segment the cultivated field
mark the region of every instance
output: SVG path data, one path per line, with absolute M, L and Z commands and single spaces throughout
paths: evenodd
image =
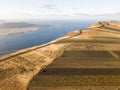
M 99 22 L 93 25 L 87 29 L 81 31 L 77 31 L 71 32 L 67 34 L 63 37 L 61 38 L 41 46 L 37 46 L 26 49 L 21 50 L 8 55 L 9 56 L 2 57 L 0 60 L 0 90 L 120 90 L 120 36 L 120 29 L 119 31 L 120 24 L 119 22 L 111 21 L 108 21 L 104 22 Z

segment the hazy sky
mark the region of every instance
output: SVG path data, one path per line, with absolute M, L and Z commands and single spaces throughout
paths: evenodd
M 76 15 L 81 15 L 79 14 L 88 15 L 102 14 L 113 13 L 120 13 L 120 0 L 0 0 L 0 19 L 39 19 L 37 18 L 42 19 L 59 18 L 59 17 L 64 18 L 70 18 Z

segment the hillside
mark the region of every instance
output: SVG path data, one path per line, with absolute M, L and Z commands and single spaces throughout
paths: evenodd
M 98 22 L 83 30 L 78 30 L 71 32 L 68 33 L 64 36 L 60 38 L 46 44 L 25 49 L 15 52 L 1 58 L 0 59 L 0 90 L 27 90 L 25 89 L 32 90 L 85 90 L 119 90 L 120 82 L 120 31 L 119 26 L 120 28 L 120 22 L 112 21 L 101 21 L 103 22 Z

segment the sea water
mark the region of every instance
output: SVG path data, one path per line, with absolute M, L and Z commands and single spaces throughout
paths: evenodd
M 8 53 L 9 52 L 14 51 L 25 48 L 37 45 L 40 45 L 48 42 L 63 36 L 64 35 L 68 32 L 76 30 L 80 30 L 88 27 L 94 22 L 96 21 L 89 21 L 85 20 L 87 21 L 59 21 L 61 22 L 57 21 L 52 22 L 48 21 L 44 21 L 43 23 L 41 22 L 37 22 L 37 24 L 45 24 L 43 25 L 47 24 L 52 25 L 48 27 L 44 27 L 39 30 L 27 32 L 20 33 L 16 34 L 8 35 L 0 35 L 0 54 L 3 55 L 4 53 Z

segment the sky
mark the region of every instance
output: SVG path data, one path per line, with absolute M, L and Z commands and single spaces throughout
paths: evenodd
M 116 13 L 120 13 L 120 0 L 0 0 L 0 20 L 15 19 L 47 19 L 68 18 L 68 19 L 70 18 L 79 17 L 79 15 L 87 16 L 92 15 L 100 15 Z

